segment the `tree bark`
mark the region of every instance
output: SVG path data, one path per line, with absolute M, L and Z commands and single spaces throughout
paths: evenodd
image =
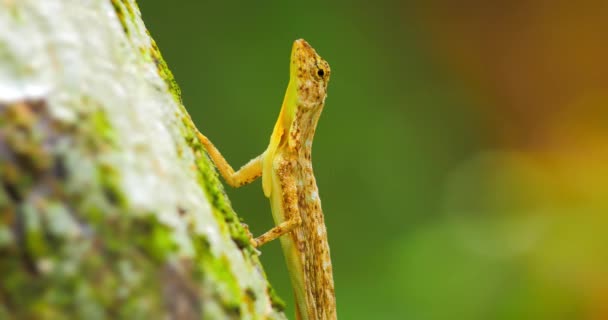
M 49 319 L 81 318 L 86 319 L 122 318 L 135 319 L 235 319 L 284 318 L 282 303 L 269 286 L 255 250 L 250 246 L 247 233 L 232 209 L 216 174 L 195 135 L 195 128 L 181 101 L 179 88 L 153 40 L 148 34 L 134 0 L 2 0 L 0 8 L 0 318 Z

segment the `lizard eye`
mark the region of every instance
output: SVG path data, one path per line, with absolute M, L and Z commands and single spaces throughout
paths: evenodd
M 317 75 L 322 78 L 323 77 L 325 73 L 323 69 L 319 69 L 317 72 Z

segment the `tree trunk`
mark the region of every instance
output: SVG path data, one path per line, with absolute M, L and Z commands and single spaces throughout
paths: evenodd
M 118 318 L 139 319 L 235 319 L 284 318 L 281 300 L 275 297 L 245 230 L 232 209 L 216 174 L 195 135 L 195 128 L 181 101 L 179 88 L 143 23 L 134 0 L 2 0 L 0 7 L 0 318 L 55 319 L 77 318 L 88 319 Z

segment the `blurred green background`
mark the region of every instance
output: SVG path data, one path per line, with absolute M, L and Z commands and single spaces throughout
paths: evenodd
M 345 319 L 608 319 L 608 86 L 607 42 L 608 10 L 606 2 L 542 2 L 426 1 L 423 5 L 400 1 L 300 2 L 168 1 L 138 1 L 144 19 L 182 89 L 184 102 L 202 132 L 208 135 L 236 168 L 264 150 L 280 107 L 288 79 L 288 63 L 292 40 L 304 38 L 331 64 L 332 74 L 326 107 L 320 121 L 314 145 L 313 159 L 331 245 L 339 317 Z M 235 208 L 257 235 L 273 226 L 269 206 L 258 182 L 238 190 L 227 188 Z M 278 241 L 264 246 L 262 259 L 271 282 L 289 305 L 288 315 L 293 316 L 292 292 Z

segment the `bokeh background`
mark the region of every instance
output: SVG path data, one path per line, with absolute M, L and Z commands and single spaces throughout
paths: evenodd
M 146 0 L 138 1 L 146 24 L 182 88 L 184 102 L 199 127 L 237 168 L 265 149 L 288 81 L 288 60 L 293 39 L 306 38 L 331 65 L 332 71 L 328 100 L 317 130 L 313 158 L 332 249 L 339 317 L 347 319 L 608 319 L 608 2 L 534 1 L 429 1 L 416 3 L 401 1 L 298 2 L 278 1 L 173 1 Z M 238 190 L 227 188 L 235 208 L 257 235 L 273 226 L 269 206 L 258 182 Z M 288 304 L 288 315 L 293 315 L 292 292 L 278 241 L 264 246 L 261 258 L 271 281 Z

